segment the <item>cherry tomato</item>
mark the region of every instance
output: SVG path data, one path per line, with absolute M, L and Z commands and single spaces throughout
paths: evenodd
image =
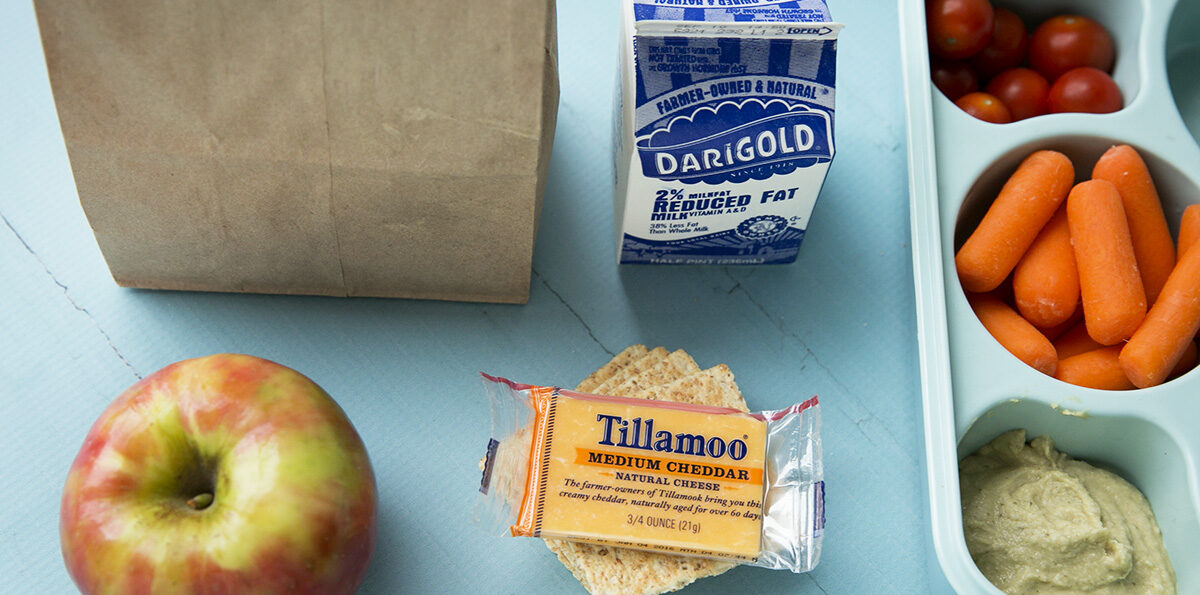
M 999 99 L 992 95 L 982 92 L 974 92 L 963 96 L 954 103 L 969 114 L 981 120 L 997 124 L 1010 123 L 1012 119 L 1009 111 Z
M 936 87 L 950 100 L 954 101 L 966 94 L 979 90 L 979 80 L 975 72 L 965 62 L 945 60 L 935 57 L 931 61 L 931 77 Z
M 1047 98 L 1050 86 L 1043 76 L 1028 68 L 1012 68 L 995 76 L 987 85 L 986 92 L 998 98 L 1009 109 L 1013 122 L 1048 113 Z
M 1025 26 L 1020 17 L 1011 11 L 997 7 L 994 12 L 994 25 L 991 43 L 970 59 L 970 64 L 982 79 L 988 79 L 1005 70 L 1019 66 L 1025 59 L 1028 48 L 1028 36 Z
M 946 59 L 954 60 L 965 59 L 981 51 L 990 42 L 994 25 L 994 11 L 988 0 L 926 0 L 926 15 L 930 49 L 933 54 Z
M 1068 70 L 1085 66 L 1111 72 L 1114 59 L 1114 46 L 1112 38 L 1102 25 L 1086 17 L 1075 15 L 1061 15 L 1047 20 L 1035 30 L 1030 41 L 1029 56 L 1029 65 L 1052 82 Z
M 1123 108 L 1123 99 L 1119 88 L 1108 74 L 1098 69 L 1089 67 L 1080 67 L 1068 71 L 1060 76 L 1050 88 L 1048 96 L 1048 108 L 1051 113 L 1075 112 L 1092 113 L 1111 113 Z

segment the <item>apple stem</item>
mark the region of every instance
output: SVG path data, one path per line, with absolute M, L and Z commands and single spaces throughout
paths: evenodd
M 202 510 L 210 506 L 214 498 L 212 493 L 202 493 L 186 501 L 188 506 L 194 510 Z

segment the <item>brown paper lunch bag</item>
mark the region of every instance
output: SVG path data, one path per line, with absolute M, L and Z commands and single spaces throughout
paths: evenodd
M 532 253 L 558 106 L 554 0 L 104 0 L 34 0 L 55 101 L 82 205 L 115 280 L 122 286 L 164 289 L 417 298 L 522 303 L 528 299 Z

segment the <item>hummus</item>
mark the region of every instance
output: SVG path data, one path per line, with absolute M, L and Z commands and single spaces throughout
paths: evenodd
M 1008 594 L 1042 593 L 1149 594 L 1176 593 L 1174 572 L 1166 552 L 1163 539 L 1148 501 L 1137 488 L 1118 476 L 1057 451 L 1051 438 L 1039 437 L 1026 444 L 1024 430 L 1010 430 L 959 463 L 965 539 L 972 558 L 989 581 Z

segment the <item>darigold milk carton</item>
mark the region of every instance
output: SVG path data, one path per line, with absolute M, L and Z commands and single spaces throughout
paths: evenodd
M 836 38 L 841 25 L 831 22 L 825 0 L 623 0 L 621 67 L 616 116 L 615 213 L 620 263 L 658 264 L 774 264 L 794 261 L 834 152 L 833 128 Z

